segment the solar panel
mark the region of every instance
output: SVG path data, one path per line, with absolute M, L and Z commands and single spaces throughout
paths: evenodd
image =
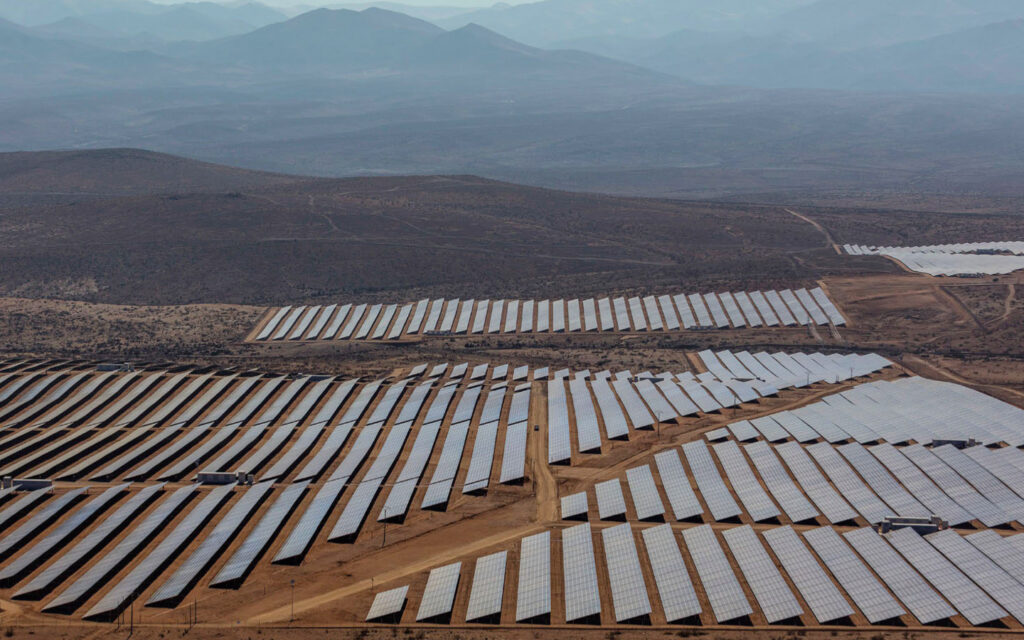
M 441 332 L 451 332 L 454 326 L 456 315 L 459 309 L 460 301 L 458 298 L 448 301 L 438 326 L 437 330 Z
M 628 484 L 638 519 L 645 520 L 662 516 L 665 510 L 656 486 L 649 465 L 644 465 L 626 470 L 626 475 Z
M 597 307 L 601 331 L 607 331 L 615 329 L 614 317 L 612 311 L 612 306 L 610 298 L 602 298 L 597 301 Z
M 968 522 L 974 518 L 938 488 L 932 481 L 897 449 L 887 442 L 869 448 L 870 453 L 876 457 L 907 489 L 927 507 L 930 512 L 939 515 L 954 527 Z
M 599 515 L 600 519 L 604 520 L 623 517 L 626 512 L 626 507 L 620 483 L 617 478 L 595 484 L 595 491 L 597 498 Z
M 537 309 L 536 332 L 547 333 L 550 328 L 549 316 L 550 316 L 550 300 L 543 300 L 537 303 Z
M 7 557 L 20 548 L 38 532 L 56 520 L 87 491 L 89 487 L 78 488 L 59 495 L 48 503 L 17 528 L 5 535 L 0 541 L 0 559 Z
M 777 442 L 784 441 L 789 438 L 789 433 L 784 429 L 770 416 L 764 416 L 764 417 L 752 419 L 750 423 L 760 434 L 766 440 L 770 442 Z
M 700 410 L 697 405 L 684 394 L 676 383 L 669 379 L 663 379 L 656 385 L 668 400 L 678 416 L 694 416 L 698 414 Z
M 152 578 L 179 554 L 219 507 L 231 496 L 235 485 L 224 485 L 211 490 L 164 539 L 137 565 L 101 598 L 83 617 L 106 619 L 115 616 L 135 598 Z
M 1020 544 L 1022 540 L 1019 535 L 1004 537 L 992 530 L 988 529 L 967 536 L 964 538 L 994 562 L 1008 574 L 1024 585 L 1024 577 L 1024 544 Z
M 366 617 L 366 621 L 378 620 L 386 617 L 397 616 L 404 609 L 406 602 L 406 598 L 409 587 L 406 585 L 377 594 Z
M 852 615 L 854 611 L 840 591 L 836 587 L 817 561 L 790 526 L 768 529 L 762 533 L 819 623 L 825 623 L 845 618 Z
M 439 298 L 432 301 L 426 315 L 425 321 L 423 325 L 423 334 L 427 334 L 435 331 L 437 328 L 445 302 L 443 298 Z
M 285 315 L 291 311 L 291 306 L 285 306 L 277 309 L 255 338 L 255 340 L 260 341 L 267 340 L 274 331 Z
M 471 299 L 461 301 L 457 318 L 455 322 L 453 331 L 457 334 L 466 334 L 469 330 L 470 323 L 475 305 L 475 300 Z
M 470 422 L 463 422 L 450 426 L 441 454 L 434 473 L 425 493 L 421 508 L 425 509 L 445 505 L 449 499 L 451 488 L 458 470 L 463 454 L 465 442 Z
M 560 499 L 561 513 L 561 519 L 574 519 L 587 514 L 589 509 L 586 491 L 564 496 Z
M 631 326 L 625 298 L 614 298 L 612 302 L 614 310 L 616 324 L 619 331 L 629 331 Z
M 758 432 L 749 421 L 744 420 L 727 425 L 728 429 L 736 439 L 737 441 L 744 442 L 756 440 L 758 439 Z
M 506 315 L 503 330 L 504 333 L 514 333 L 518 325 L 519 307 L 519 300 L 511 300 L 506 307 Z
M 647 321 L 644 316 L 643 311 L 642 302 L 639 297 L 632 297 L 628 299 L 629 311 L 633 330 L 638 331 L 646 331 L 648 327 Z
M 522 622 L 549 615 L 551 611 L 551 588 L 550 531 L 545 531 L 522 539 L 520 555 L 517 596 L 516 622 Z
M 758 539 L 757 535 L 749 525 L 727 529 L 722 534 L 763 613 L 769 624 L 800 617 L 803 613 L 803 609 L 790 589 L 785 579 L 776 567 L 773 560 Z
M 601 447 L 601 437 L 594 407 L 586 381 L 581 379 L 574 379 L 569 381 L 569 388 L 572 399 L 575 417 L 579 452 L 599 451 Z
M 988 471 L 953 445 L 943 445 L 932 450 L 934 454 L 945 462 L 977 489 L 985 497 L 1019 522 L 1024 522 L 1024 501 L 1014 493 Z
M 97 514 L 119 498 L 128 485 L 119 485 L 107 489 L 103 493 L 69 515 L 49 534 L 0 570 L 0 585 L 7 587 L 11 586 L 27 574 L 86 526 Z M 56 500 L 52 502 L 18 529 L 0 540 L 0 547 L 3 547 L 3 555 L 8 555 L 13 548 L 21 546 L 40 529 L 56 518 L 60 517 L 63 510 L 85 492 L 85 488 L 66 493 Z
M 413 304 L 406 304 L 401 307 L 398 312 L 387 336 L 387 340 L 395 340 L 400 338 L 403 334 L 406 325 L 413 308 Z
M 461 562 L 456 562 L 430 571 L 419 608 L 416 617 L 417 621 L 431 620 L 440 616 L 451 614 L 458 585 L 461 571 Z
M 820 325 L 825 325 L 829 324 L 829 320 L 825 313 L 820 309 L 814 299 L 806 289 L 800 289 L 794 292 L 796 297 L 806 310 L 815 324 Z
M 797 322 L 792 313 L 782 299 L 777 291 L 765 291 L 764 296 L 777 316 L 782 325 L 787 326 L 795 326 Z
M 476 312 L 473 318 L 472 324 L 469 333 L 476 334 L 482 333 L 485 327 L 487 313 L 490 302 L 489 300 L 482 300 L 476 303 Z
M 690 399 L 699 407 L 702 412 L 707 413 L 718 411 L 722 409 L 722 405 L 711 396 L 705 387 L 695 382 L 685 381 L 681 383 L 682 388 Z
M 338 333 L 341 329 L 343 324 L 352 308 L 352 304 L 346 304 L 341 306 L 331 320 L 329 325 L 319 334 L 319 339 L 324 340 L 331 340 L 336 338 Z
M 862 445 L 854 443 L 838 447 L 838 451 L 851 463 L 860 475 L 870 486 L 898 515 L 905 516 L 928 517 L 933 514 L 909 494 Z
M 762 480 L 788 517 L 795 523 L 814 519 L 819 515 L 818 511 L 797 487 L 773 451 L 771 447 L 762 441 L 758 441 L 744 446 L 744 450 L 750 458 Z
M 467 622 L 501 615 L 506 566 L 506 552 L 502 551 L 479 558 L 476 563 L 466 616 Z
M 888 586 L 892 592 L 923 625 L 953 617 L 957 612 L 945 602 L 911 566 L 880 536 L 871 527 L 846 532 L 843 536 L 872 569 Z
M 506 436 L 501 470 L 499 479 L 499 483 L 506 483 L 522 479 L 525 475 L 525 455 L 528 426 L 526 421 L 513 424 L 509 424 L 506 430 Z
M 664 324 L 659 313 L 657 299 L 653 296 L 648 296 L 643 298 L 642 302 L 649 321 L 649 326 L 652 331 L 664 330 Z
M 670 403 L 660 394 L 655 386 L 649 379 L 637 381 L 635 387 L 651 411 L 654 415 L 657 422 L 666 423 L 675 420 L 678 414 Z
M 378 493 L 380 486 L 385 482 L 402 450 L 408 437 L 412 422 L 406 421 L 392 426 L 385 441 L 374 460 L 348 501 L 328 537 L 329 540 L 344 540 L 356 535 Z
M 651 428 L 656 422 L 630 381 L 626 379 L 618 379 L 611 382 L 614 390 L 622 402 L 627 414 L 635 429 Z
M 0 576 L 0 582 L 6 586 L 20 579 L 40 561 L 59 549 L 60 553 L 55 561 L 14 594 L 15 598 L 39 599 L 72 573 L 117 535 L 125 530 L 126 525 L 140 513 L 163 489 L 163 484 L 147 486 L 137 492 L 112 514 L 104 519 L 70 549 L 65 546 L 71 537 L 76 535 L 83 525 L 109 504 L 110 500 L 118 498 L 125 485 L 112 487 L 82 508 L 45 538 L 4 568 Z
M 775 446 L 775 452 L 780 455 L 806 494 L 826 518 L 833 524 L 851 521 L 857 517 L 856 513 L 822 474 L 801 445 L 794 442 L 788 442 L 784 444 Z
M 567 324 L 569 331 L 580 331 L 582 327 L 581 320 L 580 308 L 578 299 L 568 300 L 566 307 L 568 321 Z
M 624 622 L 648 616 L 652 611 L 631 527 L 627 523 L 602 530 L 602 538 L 608 573 L 616 622 Z
M 725 311 L 734 327 L 742 328 L 746 326 L 746 322 L 732 294 L 727 292 L 717 294 Z
M 712 293 L 703 294 L 703 300 L 710 312 L 713 326 L 720 328 L 729 328 L 729 321 L 716 295 Z M 697 317 L 700 318 L 699 312 Z M 693 299 L 691 295 L 691 303 Z
M 662 295 L 657 298 L 660 309 L 664 319 L 664 325 L 667 331 L 676 331 L 680 329 L 680 322 L 671 297 L 667 295 Z
M 982 625 L 1002 618 L 1008 614 L 990 598 L 952 563 L 910 527 L 891 531 L 886 536 L 889 542 L 916 569 L 973 625 Z
M 552 302 L 550 315 L 551 317 L 551 332 L 563 332 L 565 329 L 565 305 L 564 300 L 556 300 Z
M 879 499 L 857 476 L 853 471 L 843 460 L 831 445 L 823 442 L 807 447 L 807 451 L 816 459 L 819 465 L 829 477 L 840 492 L 848 499 L 856 510 L 870 523 L 876 523 L 888 517 L 897 515 Z
M 18 519 L 21 515 L 52 494 L 51 489 L 47 487 L 35 490 L 27 493 L 21 496 L 15 501 L 0 511 L 0 530 L 4 529 Z
M 687 571 L 670 525 L 666 524 L 643 529 L 641 533 L 646 548 L 650 566 L 655 580 L 666 621 L 670 623 L 698 616 L 701 611 L 701 605 Z
M 717 622 L 723 623 L 750 615 L 753 611 L 738 580 L 733 572 L 725 555 L 712 529 L 708 524 L 682 530 L 682 536 L 701 581 Z
M 292 309 L 281 323 L 277 327 L 271 338 L 273 340 L 281 340 L 287 335 L 300 315 L 305 312 L 306 306 L 300 306 Z
M 383 308 L 382 304 L 375 304 L 369 307 L 361 324 L 352 337 L 356 340 L 365 339 L 376 322 Z
M 942 491 L 973 516 L 989 527 L 998 526 L 1008 523 L 1012 518 L 979 493 L 958 474 L 930 451 L 919 445 L 912 446 L 901 448 L 901 452 L 934 481 Z
M 628 423 L 606 379 L 594 379 L 590 384 L 597 402 L 605 428 L 606 434 L 609 439 L 620 439 L 628 437 Z
M 924 536 L 928 541 L 980 587 L 1019 622 L 1024 622 L 1024 586 L 1007 573 L 983 553 L 953 530 L 948 529 Z
M 674 448 L 655 454 L 654 458 L 663 486 L 675 519 L 680 521 L 698 517 L 703 513 L 703 508 L 692 488 L 677 452 Z
M 174 606 L 184 597 L 191 588 L 216 560 L 218 556 L 232 541 L 272 489 L 272 482 L 263 482 L 254 485 L 244 491 L 239 499 L 177 570 L 151 595 L 146 604 L 153 605 Z
M 297 474 L 295 481 L 299 481 L 314 478 L 320 475 L 342 449 L 355 424 L 361 417 L 381 386 L 383 381 L 374 381 L 364 386 L 340 419 L 337 425 L 333 427 L 324 443 L 313 458 Z
M 733 294 L 734 297 L 745 318 L 747 325 L 751 327 L 759 327 L 763 325 L 761 318 L 758 315 L 755 306 L 746 292 L 738 292 Z
M 527 300 L 522 303 L 522 316 L 520 322 L 519 331 L 522 333 L 529 333 L 534 331 L 534 312 L 535 304 L 533 300 Z
M 547 385 L 548 391 L 548 463 L 552 464 L 567 461 L 571 456 L 570 431 L 568 413 L 564 383 L 560 380 L 550 380 Z
M 226 587 L 239 585 L 266 550 L 283 527 L 286 520 L 293 511 L 308 487 L 309 480 L 288 485 L 283 489 L 275 502 L 265 513 L 243 542 L 235 551 L 210 582 L 210 587 Z
M 685 444 L 682 448 L 699 489 L 714 519 L 720 521 L 738 517 L 742 512 L 730 493 L 728 488 L 722 479 L 707 447 L 703 441 L 696 441 Z
M 504 389 L 491 391 L 485 402 L 481 423 L 477 428 L 477 434 L 468 470 L 464 480 L 463 493 L 486 489 L 489 483 L 498 428 L 497 416 L 500 412 L 505 396 Z
M 571 622 L 599 615 L 601 608 L 590 524 L 586 523 L 562 530 L 562 550 L 565 608 L 566 622 Z
M 691 329 L 698 325 L 685 294 L 678 294 L 673 297 L 673 301 L 678 312 L 683 329 Z
M 726 441 L 713 447 L 725 471 L 730 483 L 749 514 L 755 522 L 759 522 L 776 518 L 781 514 L 758 481 L 735 441 Z
M 778 294 L 792 313 L 798 324 L 803 325 L 810 324 L 810 317 L 800 304 L 791 290 L 787 289 L 778 292 Z
M 331 511 L 340 497 L 347 483 L 347 478 L 338 480 L 330 480 L 322 484 L 320 488 L 308 505 L 297 523 L 292 529 L 288 537 L 275 556 L 272 562 L 281 564 L 294 563 L 303 557 Z

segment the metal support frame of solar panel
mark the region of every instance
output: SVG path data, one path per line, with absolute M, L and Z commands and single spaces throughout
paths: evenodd
M 709 450 L 703 441 L 695 441 L 683 445 L 682 449 L 701 493 L 714 519 L 720 521 L 737 518 L 742 512 L 719 473 Z
M 1024 586 L 954 530 L 948 529 L 926 535 L 925 539 L 945 556 L 1019 622 L 1024 623 Z
M 916 466 L 897 449 L 887 442 L 868 448 L 869 452 L 891 472 L 904 487 L 908 490 L 932 513 L 937 514 L 954 527 L 970 522 L 975 517 L 944 493 Z
M 654 457 L 663 486 L 675 519 L 679 521 L 694 519 L 700 517 L 703 512 L 703 508 L 692 488 L 676 449 L 669 450 L 657 453 Z
M 581 453 L 585 452 L 600 451 L 601 447 L 601 437 L 596 413 L 586 380 L 576 378 L 569 381 L 569 389 L 572 399 L 577 433 L 578 449 Z
M 803 613 L 803 609 L 794 595 L 785 579 L 776 567 L 773 560 L 758 539 L 757 535 L 749 525 L 723 530 L 722 535 L 730 549 L 767 622 L 771 624 L 800 617 Z
M 129 604 L 149 581 L 179 554 L 212 515 L 231 495 L 235 485 L 224 485 L 211 490 L 162 541 L 138 564 L 101 598 L 83 617 L 87 619 L 109 619 L 115 616 Z
M 371 621 L 398 616 L 404 608 L 409 587 L 406 585 L 400 587 L 376 594 L 373 602 L 366 616 L 366 621 Z
M 545 531 L 522 539 L 520 549 L 519 570 L 517 588 L 516 622 L 525 622 L 549 616 L 551 612 L 551 584 L 550 531 Z
M 550 380 L 547 385 L 548 395 L 548 463 L 553 464 L 568 461 L 571 457 L 571 446 L 568 409 L 566 401 L 565 384 L 560 380 Z
M 647 553 L 662 607 L 667 622 L 671 623 L 696 618 L 701 612 L 701 605 L 685 565 L 676 540 L 674 532 L 668 524 L 643 529 L 641 533 Z
M 639 520 L 647 520 L 663 517 L 665 511 L 650 468 L 647 464 L 626 470 L 626 477 L 633 503 Z
M 781 513 L 761 486 L 735 441 L 730 440 L 713 446 L 715 453 L 719 459 L 731 485 L 748 513 L 755 522 L 760 522 L 776 519 Z
M 479 425 L 476 430 L 476 436 L 462 491 L 465 494 L 486 489 L 489 485 L 499 424 L 499 420 L 506 395 L 505 388 L 492 388 L 485 400 Z
M 857 475 L 832 446 L 826 443 L 819 443 L 807 447 L 807 451 L 812 455 L 831 480 L 838 490 L 846 497 L 854 508 L 870 523 L 876 523 L 888 517 L 898 515 L 874 494 L 860 479 Z
M 507 552 L 501 551 L 477 559 L 474 571 L 466 615 L 466 622 L 492 620 L 499 621 L 502 607 L 505 579 Z
M 310 481 L 304 481 L 287 485 L 242 543 L 225 563 L 211 581 L 209 587 L 236 587 L 242 583 L 255 564 L 267 549 L 280 531 L 307 489 Z
M 854 443 L 837 447 L 839 452 L 855 469 L 877 495 L 882 498 L 898 516 L 929 517 L 933 512 L 922 505 L 896 480 L 889 474 L 879 461 L 872 456 L 862 445 Z
M 818 622 L 823 624 L 847 618 L 856 613 L 822 568 L 816 558 L 812 555 L 796 533 L 789 525 L 764 531 L 762 534 L 797 588 Z
M 890 544 L 916 569 L 973 625 L 982 625 L 1002 618 L 1008 614 L 980 588 L 976 585 L 951 562 L 910 527 L 891 531 L 885 535 Z
M 612 386 L 621 401 L 632 424 L 634 429 L 652 428 L 656 424 L 655 420 L 630 381 L 626 379 L 612 380 Z
M 601 520 L 616 519 L 623 519 L 626 513 L 626 506 L 619 479 L 616 478 L 595 484 L 595 492 L 597 499 L 599 516 Z
M 424 591 L 416 617 L 417 621 L 428 621 L 451 615 L 461 572 L 461 561 L 430 570 Z
M 856 554 L 831 527 L 823 527 L 803 532 L 804 538 L 870 623 L 874 624 L 896 619 L 905 614 L 906 610 L 893 598 L 882 584 L 864 564 Z
M 1019 582 L 1024 581 L 1024 548 L 1011 542 L 1012 537 L 1006 538 L 990 529 L 964 536 L 966 540 Z
M 701 581 L 717 622 L 723 623 L 749 616 L 753 610 L 738 580 L 732 570 L 728 560 L 709 524 L 682 530 L 682 536 Z
M 93 563 L 87 571 L 44 606 L 43 611 L 69 612 L 73 610 L 131 558 L 177 513 L 188 499 L 196 492 L 196 486 L 186 486 L 180 488 L 164 499 L 113 548 L 97 561 Z M 91 535 L 68 554 L 68 566 L 61 569 L 64 576 L 72 570 L 72 563 L 78 564 L 89 551 L 84 549 L 87 542 L 94 549 L 99 548 L 101 542 Z M 105 533 L 104 541 L 121 532 L 118 530 Z M 49 586 L 55 585 L 58 577 L 54 576 Z M 33 582 L 24 589 L 36 588 Z M 230 489 L 232 485 L 224 485 Z M 75 558 L 75 554 L 83 554 Z
M 620 623 L 648 618 L 652 611 L 631 527 L 628 523 L 602 529 L 602 539 L 616 621 Z
M 759 475 L 769 490 L 788 517 L 795 523 L 813 520 L 819 515 L 818 511 L 797 487 L 770 446 L 761 440 L 744 446 L 743 448 L 753 463 Z
M 1024 523 L 1024 500 L 1007 487 L 988 471 L 953 445 L 944 445 L 931 450 L 935 455 L 945 462 L 963 477 L 991 502 L 1019 522 Z
M 863 528 L 844 533 L 843 537 L 857 552 L 860 556 L 883 581 L 908 610 L 923 624 L 930 624 L 953 617 L 958 613 L 878 534 L 872 528 Z
M 149 606 L 175 606 L 210 567 L 220 554 L 232 541 L 269 493 L 272 487 L 272 482 L 263 482 L 246 489 L 225 515 L 186 560 L 175 571 L 150 597 L 145 603 Z
M 815 464 L 802 446 L 794 442 L 788 442 L 781 445 L 776 445 L 775 450 L 782 458 L 805 493 L 831 524 L 837 524 L 852 521 L 857 517 L 857 513 L 832 486 Z
M 562 530 L 562 551 L 565 609 L 565 622 L 581 621 L 599 616 L 601 609 L 594 551 L 590 524 L 586 523 Z
M 1009 523 L 1013 518 L 981 494 L 967 481 L 932 452 L 920 445 L 913 445 L 899 450 L 928 476 L 941 490 L 975 518 L 988 527 L 1000 526 Z

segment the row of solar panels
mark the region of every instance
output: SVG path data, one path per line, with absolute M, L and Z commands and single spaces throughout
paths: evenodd
M 1005 242 L 1003 243 L 978 243 L 955 245 L 942 245 L 918 247 L 869 247 L 857 245 L 844 245 L 844 250 L 850 255 L 884 255 L 895 259 L 904 264 L 909 270 L 934 276 L 981 275 L 1001 275 L 1024 269 L 1024 242 Z M 1016 255 L 1007 255 L 993 252 L 1009 252 Z
M 713 441 L 731 435 L 742 441 L 760 437 L 772 442 L 792 438 L 801 442 L 823 440 L 833 443 L 852 441 L 864 444 L 883 441 L 895 444 L 914 443 L 929 445 L 936 442 L 980 443 L 989 447 L 1004 443 L 1014 447 L 1024 446 L 1024 410 L 967 387 L 918 377 L 888 381 L 875 381 L 829 396 L 807 406 L 750 421 L 742 421 L 707 434 Z
M 574 450 L 580 453 L 600 451 L 602 444 L 601 424 L 608 440 L 627 438 L 631 429 L 651 429 L 655 425 L 681 417 L 713 412 L 777 394 L 780 389 L 824 380 L 833 367 L 846 379 L 852 371 L 862 375 L 889 365 L 888 361 L 874 356 L 807 355 L 763 352 L 754 355 L 742 353 L 763 367 L 770 366 L 779 374 L 769 374 L 770 381 L 734 379 L 726 372 L 720 373 L 721 379 L 710 371 L 695 375 L 691 373 L 630 376 L 602 372 L 591 377 L 589 372 L 580 372 L 566 382 L 559 378 L 547 382 L 548 462 L 553 465 L 570 461 Z M 575 446 L 572 440 L 573 424 L 577 436 Z M 574 411 L 569 411 L 569 400 Z
M 965 536 L 949 529 L 921 537 L 911 528 L 897 529 L 883 536 L 868 527 L 840 534 L 829 526 L 798 532 L 788 526 L 757 531 L 746 525 L 715 532 L 708 524 L 684 529 L 677 534 L 669 524 L 637 529 L 626 523 L 593 531 L 588 523 L 561 530 L 561 581 L 564 609 L 559 619 L 552 619 L 552 583 L 559 578 L 552 570 L 551 532 L 536 534 L 520 541 L 518 572 L 504 550 L 477 559 L 472 568 L 459 562 L 431 570 L 421 593 L 414 620 L 421 622 L 588 622 L 647 623 L 652 622 L 722 624 L 746 621 L 754 623 L 857 624 L 859 614 L 870 624 L 933 624 L 951 620 L 959 614 L 971 626 L 1015 619 L 1024 624 L 1024 534 L 1005 538 L 991 529 Z M 366 618 L 372 621 L 401 621 L 410 591 L 407 585 L 376 594 Z M 468 583 L 469 594 L 464 615 L 456 617 L 455 606 L 459 585 Z M 502 610 L 506 579 L 516 595 L 514 612 Z M 597 566 L 603 556 L 603 571 Z
M 793 523 L 818 522 L 821 517 L 833 524 L 854 522 L 859 515 L 864 522 L 877 523 L 888 517 L 940 517 L 955 526 L 976 522 L 991 527 L 1020 523 L 1024 514 L 1024 452 L 1010 446 L 996 451 L 979 446 L 961 450 L 949 444 L 931 450 L 920 445 L 898 448 L 886 443 L 868 447 L 853 443 L 836 447 L 824 442 L 805 447 L 795 442 L 773 445 L 758 440 L 741 446 L 731 439 L 709 447 L 699 440 L 682 446 L 686 467 L 674 448 L 654 455 L 662 493 L 648 464 L 628 469 L 625 478 L 634 509 L 628 513 L 619 478 L 595 484 L 598 519 L 662 520 L 669 514 L 677 521 L 698 520 L 735 521 L 745 513 L 755 522 L 778 522 L 785 516 Z M 590 510 L 586 491 L 562 497 L 562 519 L 587 518 Z
M 844 324 L 845 319 L 823 289 L 699 294 L 543 301 L 434 299 L 404 304 L 352 304 L 320 306 L 288 306 L 276 308 L 254 338 L 258 341 L 293 340 L 396 340 L 408 335 L 543 333 L 615 331 L 677 331 L 685 329 Z

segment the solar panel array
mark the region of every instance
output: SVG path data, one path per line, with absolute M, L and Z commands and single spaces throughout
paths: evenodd
M 494 300 L 468 301 L 436 299 L 401 304 L 345 305 L 282 307 L 269 310 L 266 319 L 251 338 L 255 341 L 295 341 L 356 339 L 397 340 L 412 336 L 616 331 L 676 331 L 680 329 L 761 327 L 783 324 L 845 325 L 845 320 L 825 291 L 818 287 L 810 290 L 805 289 L 761 292 L 686 294 L 622 298 L 555 300 Z M 778 299 L 781 309 L 763 301 Z
M 910 270 L 934 276 L 985 275 L 1001 275 L 1024 269 L 1024 242 L 1016 241 L 1005 241 L 1001 242 L 982 242 L 906 247 L 852 245 L 847 244 L 842 247 L 848 255 L 881 255 L 890 257 L 904 264 Z

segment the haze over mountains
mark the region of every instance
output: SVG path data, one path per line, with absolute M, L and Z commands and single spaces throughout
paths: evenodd
M 467 11 L 456 7 L 366 6 L 297 11 L 253 2 L 158 4 L 144 0 L 0 0 L 1 151 L 71 148 L 139 147 L 252 168 L 327 176 L 466 173 L 566 188 L 677 196 L 754 194 L 784 189 L 890 188 L 1024 191 L 1020 161 L 1024 140 L 1024 3 L 1013 0 L 720 0 L 551 0 Z

